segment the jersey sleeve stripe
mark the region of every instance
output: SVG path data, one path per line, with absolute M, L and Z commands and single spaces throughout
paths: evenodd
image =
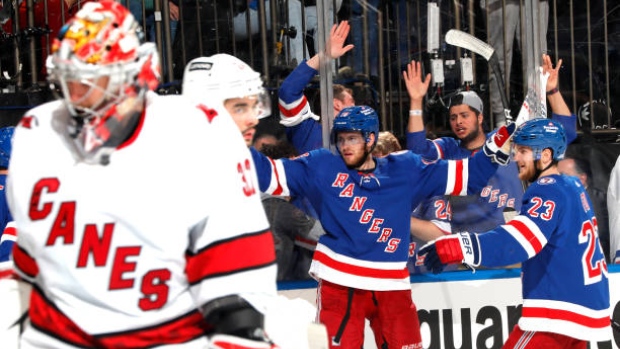
M 438 143 L 439 142 L 433 141 L 432 143 L 436 149 L 438 157 L 436 158 L 440 159 L 444 159 L 445 155 L 442 148 Z
M 7 223 L 0 239 L 0 243 L 4 241 L 16 241 L 16 237 L 17 233 L 16 225 L 14 221 L 11 221 Z
M 220 275 L 236 273 L 248 270 L 267 266 L 275 263 L 275 252 L 272 233 L 270 229 L 256 234 L 250 234 L 219 242 L 207 247 L 195 254 L 189 254 L 185 257 L 187 261 L 186 272 L 190 284 L 195 284 L 204 279 Z
M 566 310 L 534 307 L 522 307 L 522 316 L 529 318 L 538 318 L 558 320 L 563 320 L 567 321 L 591 328 L 605 328 L 609 327 L 610 321 L 609 316 L 592 317 Z
M 537 254 L 546 244 L 547 240 L 536 224 L 527 217 L 522 215 L 518 215 L 505 225 L 502 227 L 506 230 L 514 237 L 525 250 L 530 258 Z
M 271 169 L 271 178 L 268 187 L 264 192 L 272 195 L 279 196 L 289 196 L 290 193 L 286 179 L 284 167 L 281 160 L 275 160 L 268 158 L 270 163 Z
M 468 163 L 467 159 L 462 160 L 448 161 L 448 174 L 447 185 L 445 195 L 463 195 L 467 194 L 468 170 Z
M 282 195 L 283 191 L 284 191 L 282 186 L 281 183 L 281 178 L 279 169 L 282 167 L 278 167 L 276 161 L 270 158 L 269 157 L 273 171 L 273 177 L 275 180 L 275 188 L 272 192 L 272 195 Z
M 15 265 L 18 271 L 19 271 L 29 278 L 35 278 L 39 273 L 39 269 L 37 264 L 35 260 L 24 250 L 18 244 L 14 244 L 12 252 Z
M 29 311 L 30 321 L 35 329 L 78 347 L 91 348 L 99 347 L 116 348 L 143 348 L 164 345 L 181 344 L 204 335 L 207 325 L 198 310 L 161 324 L 146 328 L 108 334 L 93 336 L 86 333 L 53 304 L 46 299 L 38 288 L 32 288 L 30 309 L 34 309 L 38 311 Z
M 280 98 L 279 109 L 283 116 L 287 117 L 287 118 L 296 116 L 301 115 L 304 110 L 308 106 L 308 102 L 306 97 L 303 94 L 302 97 L 291 103 L 286 103 Z
M 17 275 L 16 275 L 14 270 L 10 268 L 10 262 L 0 262 L 0 279 L 17 279 Z M 8 269 L 4 269 L 6 265 Z

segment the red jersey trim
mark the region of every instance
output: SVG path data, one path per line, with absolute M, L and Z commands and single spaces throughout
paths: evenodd
M 273 169 L 273 175 L 277 184 L 277 188 L 273 190 L 274 191 L 270 194 L 277 196 L 277 195 L 281 195 L 284 190 L 280 182 L 280 175 L 276 166 L 275 160 L 272 159 L 268 157 L 269 162 L 270 161 L 272 169 Z
M 610 326 L 610 318 L 606 316 L 601 318 L 593 318 L 566 310 L 550 309 L 548 308 L 522 307 L 522 317 L 547 319 L 562 320 L 581 325 L 582 326 L 590 328 L 606 328 Z
M 193 255 L 187 254 L 186 259 L 187 263 L 186 272 L 190 284 L 195 284 L 206 278 L 260 268 L 275 263 L 275 252 L 273 238 L 270 229 L 256 234 L 250 234 L 219 242 L 207 247 Z
M 365 277 L 383 279 L 399 279 L 408 278 L 409 274 L 407 269 L 397 270 L 376 269 L 352 265 L 334 260 L 324 253 L 317 250 L 314 253 L 313 259 L 323 264 L 328 267 L 347 274 Z
M 132 133 L 130 137 L 120 145 L 116 148 L 120 150 L 132 144 L 138 137 L 144 125 L 146 109 L 147 109 L 146 104 L 146 98 L 144 102 L 144 107 L 137 124 L 135 129 Z
M 293 117 L 299 114 L 308 103 L 306 97 L 304 96 L 303 95 L 299 103 L 295 108 L 289 109 L 286 108 L 280 104 L 279 105 L 279 109 L 282 115 L 286 117 Z
M 87 333 L 71 320 L 54 305 L 46 299 L 38 288 L 33 288 L 31 293 L 29 314 L 32 325 L 38 330 L 60 340 L 75 346 L 91 348 L 99 347 L 116 348 L 142 348 L 168 344 L 175 344 L 184 343 L 205 335 L 208 326 L 201 315 L 197 310 L 167 322 L 151 327 L 122 332 L 98 335 L 94 336 Z
M 506 224 L 513 226 L 524 238 L 528 242 L 529 242 L 536 254 L 541 251 L 543 247 L 541 242 L 534 233 L 530 230 L 526 224 L 518 220 L 513 219 Z
M 39 269 L 37 264 L 35 260 L 24 250 L 17 244 L 14 244 L 12 251 L 14 263 L 15 267 L 21 271 L 24 274 L 31 278 L 35 278 L 39 273 Z
M 456 160 L 455 163 L 455 174 L 454 172 L 455 180 L 454 187 L 452 188 L 451 195 L 457 195 L 462 191 L 464 183 L 463 182 L 464 171 L 463 160 Z

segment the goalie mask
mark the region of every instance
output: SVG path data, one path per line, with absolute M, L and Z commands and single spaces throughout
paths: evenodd
M 271 105 L 269 96 L 264 87 L 259 73 L 255 71 L 243 61 L 229 54 L 218 54 L 208 57 L 199 57 L 194 59 L 187 64 L 184 72 L 182 93 L 195 103 L 202 103 L 209 107 L 217 108 L 224 105 L 226 100 L 236 98 L 256 98 L 258 102 L 254 111 L 258 119 L 269 116 L 271 112 Z
M 159 83 L 160 71 L 158 54 L 153 43 L 141 43 L 141 29 L 129 11 L 119 3 L 109 0 L 104 0 L 97 2 L 88 2 L 60 30 L 58 36 L 53 43 L 51 53 L 47 60 L 48 80 L 52 88 L 63 100 L 72 117 L 66 127 L 77 152 L 79 160 L 95 163 L 102 163 L 102 154 L 110 152 L 127 138 L 135 128 L 143 110 L 146 92 L 155 89 Z

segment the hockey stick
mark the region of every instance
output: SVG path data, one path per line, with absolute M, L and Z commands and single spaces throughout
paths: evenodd
M 495 76 L 498 86 L 505 115 L 507 121 L 511 121 L 512 118 L 507 97 L 505 93 L 505 83 L 500 68 L 496 52 L 492 46 L 465 32 L 451 28 L 445 35 L 445 41 L 449 44 L 469 50 L 480 55 L 486 59 L 491 67 L 493 75 Z

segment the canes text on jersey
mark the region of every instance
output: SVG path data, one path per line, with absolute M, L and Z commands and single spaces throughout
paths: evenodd
M 87 268 L 89 254 L 96 268 L 107 266 L 115 223 L 105 223 L 102 235 L 95 224 L 85 224 L 82 240 L 77 259 L 76 268 Z M 158 309 L 166 304 L 168 297 L 169 287 L 165 284 L 172 277 L 169 269 L 151 269 L 142 276 L 140 287 L 143 297 L 139 299 L 138 305 L 143 311 Z M 141 246 L 120 246 L 115 249 L 110 276 L 109 285 L 110 290 L 128 289 L 133 288 L 135 279 L 126 276 L 135 271 L 137 262 L 131 260 L 140 256 Z M 58 211 L 46 241 L 46 246 L 53 246 L 62 240 L 62 244 L 69 245 L 73 244 L 75 239 L 75 223 L 76 201 L 66 201 L 59 204 Z M 56 178 L 45 178 L 40 180 L 35 184 L 30 202 L 29 216 L 32 221 L 42 220 L 48 217 L 54 208 L 53 202 L 42 202 L 42 193 L 56 193 L 60 186 L 60 181 Z

